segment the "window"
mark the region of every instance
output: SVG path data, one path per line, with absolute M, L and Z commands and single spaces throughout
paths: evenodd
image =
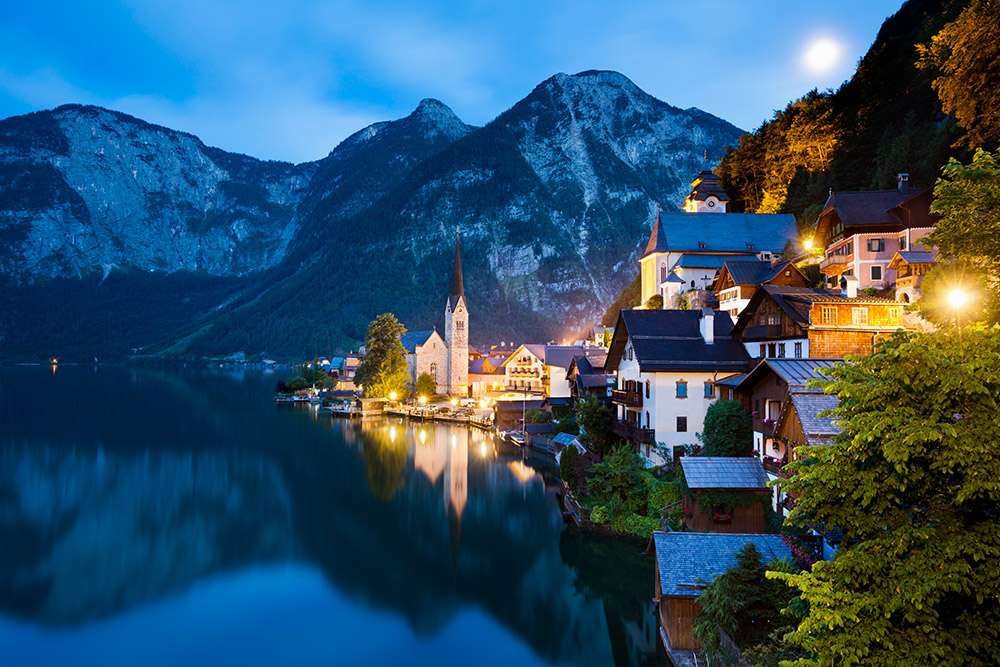
M 648 429 L 650 428 L 650 414 L 647 410 L 644 417 L 646 417 L 645 422 L 645 428 Z
M 645 398 L 649 399 L 650 395 L 650 384 L 649 380 L 645 380 Z
M 880 238 L 875 238 L 867 240 L 868 252 L 882 252 L 885 248 L 884 239 Z
M 905 235 L 899 237 L 899 250 L 901 251 L 905 251 L 907 246 L 907 240 Z
M 778 349 L 777 354 L 778 358 L 784 358 L 786 355 L 786 343 L 778 343 Z
M 794 354 L 795 358 L 802 358 L 802 342 L 794 342 Z
M 687 416 L 676 416 L 676 422 L 677 432 L 687 432 Z
M 633 353 L 632 348 L 633 347 L 629 346 L 628 351 L 628 358 L 630 361 L 633 360 Z
M 772 358 L 776 357 L 776 344 L 774 343 L 769 343 L 768 346 L 768 357 Z
M 694 289 L 695 287 L 695 281 L 691 279 L 690 284 L 691 289 Z
M 776 313 L 772 313 L 767 315 L 767 325 L 776 325 L 780 323 L 780 316 Z
M 759 357 L 764 358 L 766 355 L 766 345 L 762 343 L 760 346 L 759 353 Z
M 867 325 L 868 321 L 868 307 L 857 307 L 852 309 L 852 323 L 856 325 Z
M 660 268 L 660 282 L 666 281 L 667 277 L 667 268 L 666 263 L 661 263 Z
M 676 398 L 687 398 L 687 382 L 682 380 L 676 382 Z
M 870 272 L 871 280 L 876 281 L 882 281 L 882 265 L 872 265 L 870 268 Z
M 437 372 L 436 365 L 437 364 L 433 363 L 430 366 L 430 374 L 432 378 L 436 383 L 437 380 Z
M 791 272 L 790 270 L 786 270 L 784 273 L 785 277 L 791 277 Z
M 901 308 L 890 308 L 888 316 L 890 323 L 898 323 L 901 318 Z M 904 297 L 906 296 L 904 293 Z
M 836 306 L 821 306 L 821 323 L 826 324 L 837 324 L 837 310 Z
M 705 398 L 714 398 L 714 385 L 712 381 L 705 381 L 704 386 L 704 394 Z
M 456 326 L 457 330 L 464 330 L 464 324 L 465 324 L 463 320 L 459 320 L 456 322 Z

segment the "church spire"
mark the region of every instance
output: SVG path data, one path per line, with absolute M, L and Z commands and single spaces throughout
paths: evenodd
M 459 232 L 456 228 L 456 235 L 455 258 L 450 296 L 452 302 L 456 302 L 458 298 L 464 296 L 464 290 L 460 251 L 460 241 Z
M 667 252 L 669 248 L 660 218 L 660 207 L 657 203 L 657 213 L 650 238 L 642 255 L 642 257 L 659 252 Z

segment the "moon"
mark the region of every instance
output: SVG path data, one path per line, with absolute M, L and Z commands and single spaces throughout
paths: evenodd
M 803 63 L 806 69 L 815 73 L 824 73 L 830 71 L 839 64 L 843 49 L 839 43 L 832 39 L 823 37 L 816 39 L 809 44 L 803 56 Z

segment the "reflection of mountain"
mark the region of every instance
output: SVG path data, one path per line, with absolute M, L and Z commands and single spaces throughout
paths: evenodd
M 4 545 L 0 562 L 0 597 L 12 613 L 46 624 L 72 624 L 108 615 L 189 587 L 194 580 L 222 570 L 289 557 L 292 541 L 288 494 L 278 468 L 264 460 L 215 451 L 199 453 L 147 452 L 137 457 L 109 456 L 102 450 L 79 450 L 51 447 L 6 447 L 0 451 L 0 542 Z
M 24 396 L 5 393 L 0 402 L 0 423 L 18 426 L 0 433 L 0 593 L 0 610 L 45 625 L 70 625 L 123 612 L 138 603 L 174 593 L 213 573 L 294 556 L 317 563 L 338 592 L 358 602 L 396 611 L 420 634 L 435 635 L 465 607 L 480 607 L 548 660 L 581 664 L 608 664 L 613 658 L 604 593 L 596 598 L 560 550 L 563 520 L 541 478 L 519 462 L 497 461 L 488 434 L 444 425 L 426 425 L 423 447 L 418 434 L 397 423 L 395 432 L 386 423 L 337 421 L 269 405 L 273 379 L 193 373 L 71 369 L 74 405 L 43 420 L 32 396 L 65 392 L 56 386 L 64 369 L 38 387 L 27 373 L 16 378 Z M 644 573 L 639 598 L 648 597 L 649 574 Z M 614 556 L 597 567 L 614 572 Z M 122 386 L 137 388 L 113 401 Z

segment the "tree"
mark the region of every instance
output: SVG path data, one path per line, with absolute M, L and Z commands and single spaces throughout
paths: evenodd
M 525 422 L 531 424 L 544 424 L 553 422 L 551 414 L 545 411 L 536 409 L 530 409 L 525 414 Z
M 982 275 L 984 279 L 977 282 L 983 292 L 980 305 L 985 307 L 988 319 L 997 322 L 1000 299 L 1000 196 L 1000 152 L 995 154 L 978 149 L 969 165 L 964 165 L 953 159 L 949 160 L 935 186 L 931 212 L 940 214 L 941 218 L 928 238 L 928 242 L 939 249 L 941 257 L 956 262 L 953 270 L 967 268 L 970 273 Z M 960 286 L 968 289 L 974 286 L 967 283 Z
M 646 512 L 647 491 L 644 480 L 641 474 L 643 467 L 637 448 L 628 442 L 615 447 L 605 461 L 593 465 L 590 470 L 592 474 L 589 484 L 591 494 L 601 498 L 616 499 L 625 505 L 632 512 Z
M 813 654 L 794 665 L 908 665 L 993 666 L 1000 651 L 1000 483 L 1000 327 L 923 334 L 899 332 L 877 344 L 873 354 L 830 369 L 831 379 L 820 383 L 827 392 L 839 394 L 839 406 L 834 412 L 843 431 L 831 445 L 800 447 L 803 458 L 788 465 L 794 473 L 779 485 L 797 496 L 797 504 L 786 521 L 800 526 L 837 527 L 844 535 L 835 560 L 817 562 L 809 573 L 773 575 L 797 587 L 810 609 L 807 617 L 787 638 Z
M 1000 69 L 997 65 L 1000 60 L 1000 0 L 974 0 L 958 17 L 933 36 L 930 44 L 918 46 L 921 56 L 917 66 L 941 72 L 932 84 L 946 113 L 952 114 L 966 131 L 965 143 L 970 147 L 1000 144 Z
M 644 306 L 645 309 L 651 309 L 658 310 L 663 308 L 664 300 L 662 295 L 658 294 L 654 294 L 647 300 Z
M 435 381 L 429 373 L 425 372 L 418 377 L 415 388 L 417 396 L 421 396 L 430 397 L 436 394 L 437 388 Z
M 592 397 L 588 397 L 578 402 L 577 413 L 577 421 L 580 427 L 581 439 L 588 449 L 601 455 L 610 451 L 614 443 L 618 440 L 613 431 L 613 413 L 609 406 Z
M 791 603 L 792 597 L 788 588 L 779 582 L 767 580 L 764 573 L 769 569 L 782 572 L 794 573 L 798 569 L 787 563 L 778 562 L 766 568 L 762 555 L 753 543 L 749 543 L 736 554 L 736 564 L 710 582 L 699 597 L 699 602 L 702 612 L 694 620 L 694 634 L 709 650 L 718 653 L 720 645 L 719 627 L 727 633 L 742 650 L 764 642 L 772 630 L 781 625 L 780 612 Z
M 390 312 L 379 316 L 369 324 L 366 336 L 367 351 L 355 374 L 355 383 L 364 387 L 365 396 L 387 398 L 392 393 L 403 396 L 406 392 L 408 376 L 404 350 L 399 338 L 407 331 Z
M 706 412 L 703 432 L 698 436 L 704 447 L 702 454 L 706 456 L 750 456 L 753 442 L 752 417 L 737 400 L 720 400 L 713 403 Z

